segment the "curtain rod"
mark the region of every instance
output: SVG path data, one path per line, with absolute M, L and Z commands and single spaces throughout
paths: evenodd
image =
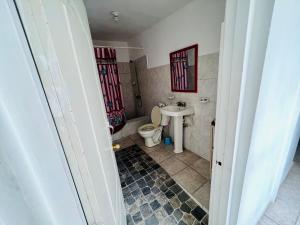
M 123 49 L 134 49 L 141 50 L 145 49 L 141 47 L 124 47 L 118 46 L 120 47 L 116 46 L 118 47 L 112 46 L 106 46 L 94 45 L 94 47 L 104 48 L 108 48 Z

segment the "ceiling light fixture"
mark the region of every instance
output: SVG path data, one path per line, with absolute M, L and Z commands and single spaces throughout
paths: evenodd
M 117 11 L 112 11 L 111 14 L 113 16 L 113 20 L 116 22 L 119 22 L 119 12 Z

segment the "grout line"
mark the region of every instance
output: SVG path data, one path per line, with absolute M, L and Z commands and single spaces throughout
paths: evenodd
M 176 154 L 175 157 L 186 165 L 188 165 L 186 166 L 190 168 L 199 174 L 201 176 L 208 180 L 212 180 L 209 178 L 208 178 L 201 174 L 194 168 L 191 166 L 197 161 L 201 159 L 196 160 L 192 165 L 187 164 L 187 163 L 179 158 L 176 157 Z M 209 161 L 200 156 L 197 156 L 204 160 L 208 161 L 209 163 Z
M 207 214 L 201 219 L 200 224 L 203 222 L 206 217 L 208 217 L 209 214 Z
M 170 177 L 176 181 L 176 185 L 177 183 L 190 197 L 191 198 L 204 210 L 207 214 L 208 215 L 209 210 L 193 196 L 193 193 L 194 193 L 202 187 L 207 183 L 211 181 L 210 180 L 203 176 L 194 169 L 192 168 L 183 161 L 177 158 L 175 152 L 175 156 L 174 154 L 169 155 L 171 156 L 165 159 L 160 162 L 158 162 L 154 159 L 152 159 L 164 169 L 161 164 L 165 161 L 173 157 L 174 157 L 185 164 L 187 167 L 184 168 L 173 175 L 170 175 Z M 195 171 L 198 174 L 206 179 L 207 181 L 203 183 L 203 184 L 192 193 L 191 193 L 184 188 L 174 177 L 174 176 L 188 167 Z M 148 152 L 145 151 L 141 148 L 147 155 L 151 157 Z M 152 151 L 153 152 L 156 150 Z M 167 173 L 169 174 L 168 171 Z
M 173 155 L 170 155 L 170 156 L 159 162 L 158 163 L 155 159 L 156 163 L 160 164 L 167 160 L 167 159 L 171 159 L 169 158 L 173 157 Z
M 186 165 L 186 167 L 180 170 L 171 176 L 173 179 L 173 176 L 177 175 L 179 173 L 187 168 L 189 168 L 196 172 L 199 175 L 207 180 L 206 182 L 205 182 L 198 188 L 192 193 L 194 193 L 202 187 L 207 183 L 211 183 L 211 180 L 207 178 L 201 174 L 195 169 L 189 165 L 184 161 L 179 158 L 176 157 L 176 153 L 172 154 L 170 156 L 159 162 L 157 162 L 154 158 L 154 161 L 160 165 L 162 168 L 162 165 L 161 164 L 167 160 L 171 159 L 173 157 L 180 161 L 184 164 Z M 149 153 L 143 150 L 144 149 L 140 147 L 142 146 L 138 146 L 149 156 L 151 155 L 148 155 L 152 152 L 156 151 L 154 150 L 150 152 Z M 206 160 L 207 162 L 207 160 L 200 156 L 197 157 L 201 157 L 199 158 Z M 136 144 L 138 143 L 133 142 Z M 196 159 L 195 163 L 197 161 Z
M 209 212 L 209 209 L 208 209 L 200 202 L 188 191 L 187 192 L 186 188 L 183 187 L 180 183 L 176 181 L 176 184 L 180 186 L 189 196 L 189 197 L 197 203 L 207 214 L 208 216 Z
M 173 178 L 171 179 L 175 179 L 174 176 L 175 176 L 187 168 L 188 167 L 185 167 L 181 169 L 174 174 L 173 175 L 169 175 Z
M 186 162 L 179 158 L 177 158 L 175 154 L 176 159 L 178 159 L 180 161 L 183 162 L 185 165 L 190 166 Z M 176 153 L 175 153 L 176 154 Z
M 191 167 L 190 168 L 202 177 L 206 179 L 206 180 L 210 180 L 208 179 L 204 176 L 199 173 L 198 171 Z
M 173 175 L 171 176 L 173 176 L 184 170 L 188 167 L 197 173 L 199 175 L 207 180 L 208 181 L 204 183 L 211 182 L 211 179 L 208 178 L 199 173 L 199 172 L 184 161 L 181 159 L 176 157 L 176 152 L 175 155 L 170 155 L 172 156 L 168 157 L 165 159 L 159 162 L 156 162 L 161 165 L 163 162 L 174 157 L 180 161 L 187 166 L 187 167 L 184 168 L 179 171 Z M 201 157 L 199 158 L 203 159 L 207 161 L 209 161 L 200 156 L 197 157 Z M 147 152 L 146 153 L 149 155 Z
M 211 182 L 207 181 L 205 182 L 198 188 L 191 194 L 193 194 L 203 187 L 204 187 L 205 183 L 206 184 Z
M 211 178 L 208 178 L 200 173 L 194 168 L 190 166 L 189 166 L 192 170 L 196 171 L 199 175 L 203 177 L 207 180 L 211 182 Z

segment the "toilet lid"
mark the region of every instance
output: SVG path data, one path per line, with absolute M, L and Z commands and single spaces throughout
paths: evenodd
M 157 127 L 159 126 L 161 121 L 161 117 L 160 108 L 157 106 L 155 106 L 152 110 L 151 115 L 151 119 L 154 126 Z

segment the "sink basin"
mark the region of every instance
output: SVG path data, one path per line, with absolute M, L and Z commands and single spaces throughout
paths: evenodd
M 183 152 L 183 117 L 186 116 L 191 115 L 195 112 L 194 111 L 193 107 L 182 107 L 175 105 L 168 105 L 160 109 L 162 116 L 162 120 L 165 126 L 169 123 L 169 118 L 173 116 L 174 124 L 174 151 L 175 153 L 179 153 Z M 164 122 L 168 121 L 167 122 L 167 123 Z
M 190 115 L 194 113 L 193 107 L 182 107 L 175 105 L 168 105 L 160 109 L 160 110 L 163 115 L 174 117 L 181 116 L 185 116 Z

